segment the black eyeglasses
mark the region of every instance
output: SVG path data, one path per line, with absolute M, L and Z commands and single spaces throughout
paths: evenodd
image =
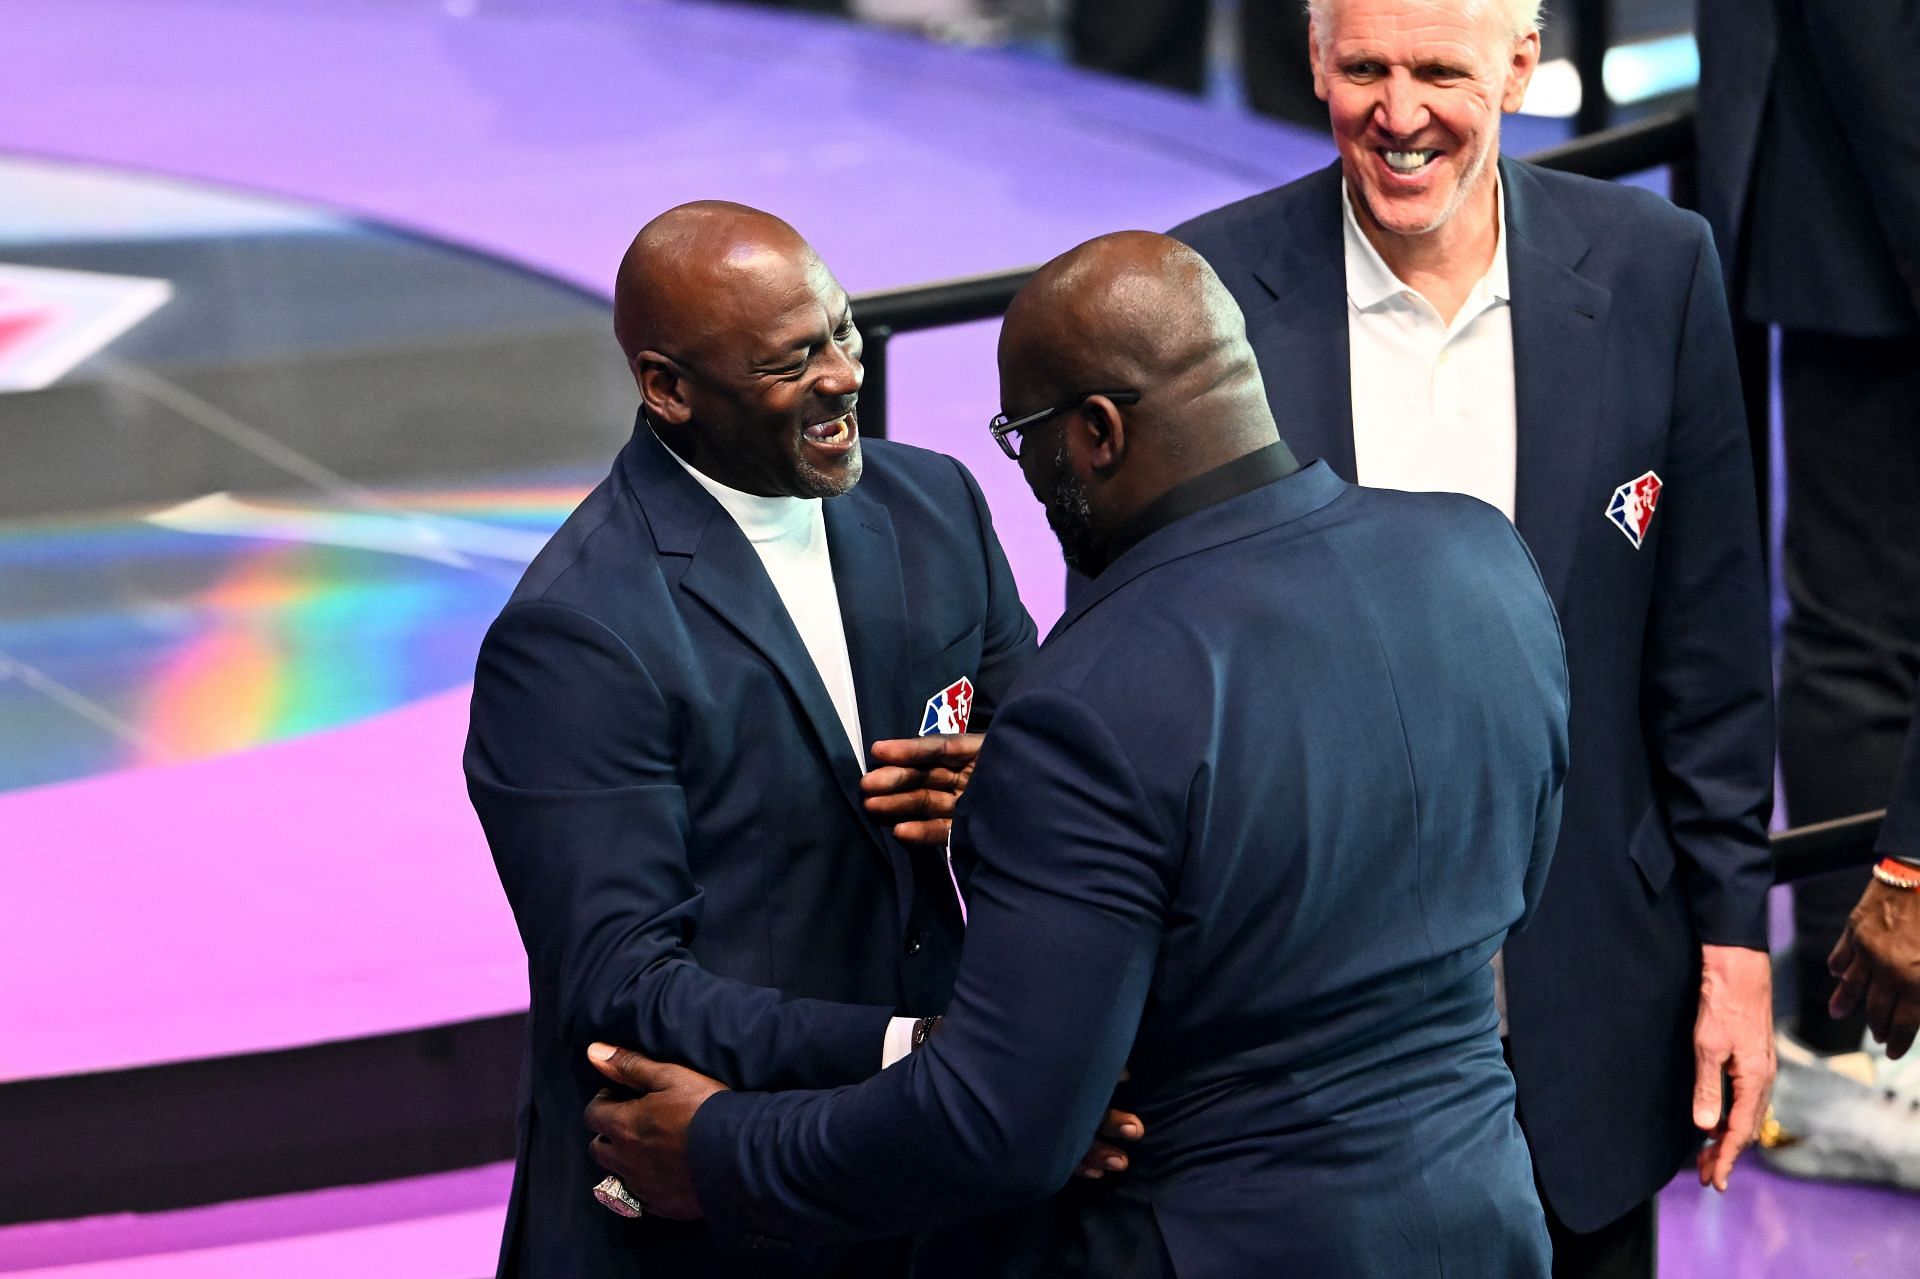
M 1003 452 L 1011 460 L 1018 461 L 1021 447 L 1008 438 L 1014 433 L 1022 431 L 1047 418 L 1076 408 L 1093 396 L 1103 396 L 1116 404 L 1127 405 L 1137 403 L 1141 397 L 1140 392 L 1127 390 L 1091 391 L 1078 394 L 1068 401 L 1013 419 L 1002 413 L 993 418 L 989 424 L 989 430 Z

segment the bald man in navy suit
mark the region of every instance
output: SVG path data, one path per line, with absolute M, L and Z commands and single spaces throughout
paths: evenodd
M 772 1255 L 731 1248 L 702 1227 L 615 1215 L 622 1205 L 578 1147 L 578 1115 L 600 1082 L 582 1056 L 593 1038 L 635 1039 L 742 1086 L 825 1086 L 864 1079 L 908 1047 L 916 1020 L 947 1005 L 961 941 L 961 918 L 942 851 L 909 847 L 866 809 L 861 777 L 877 762 L 867 744 L 913 738 L 931 710 L 956 728 L 983 728 L 1034 649 L 1034 635 L 975 481 L 950 457 L 858 436 L 861 340 L 846 293 L 793 227 L 743 206 L 707 201 L 667 211 L 636 236 L 616 284 L 616 330 L 643 401 L 630 443 L 528 569 L 479 653 L 466 758 L 467 782 L 528 953 L 532 1006 L 514 1185 L 501 1249 L 502 1276 L 656 1275 L 893 1279 L 909 1272 L 909 1240 Z

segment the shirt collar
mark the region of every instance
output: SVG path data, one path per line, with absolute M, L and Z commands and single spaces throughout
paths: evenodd
M 687 462 L 661 440 L 669 455 L 726 510 L 750 542 L 756 544 L 784 540 L 805 541 L 814 522 L 820 513 L 821 499 L 749 494 L 716 481 Z
M 1284 440 L 1274 442 L 1174 486 L 1127 520 L 1108 541 L 1101 564 L 1085 567 L 1094 576 L 1148 536 L 1190 515 L 1282 479 L 1301 469 Z
M 1365 311 L 1410 289 L 1385 262 L 1359 225 L 1347 183 L 1343 176 L 1341 186 L 1343 244 L 1348 298 L 1357 309 Z M 1497 231 L 1496 250 L 1485 274 L 1476 286 L 1476 293 L 1483 287 L 1496 301 L 1509 302 L 1508 237 L 1505 213 L 1505 193 L 1495 165 Z

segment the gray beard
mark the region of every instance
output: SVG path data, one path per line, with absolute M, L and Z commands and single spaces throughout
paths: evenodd
M 797 463 L 796 473 L 805 497 L 825 499 L 840 496 L 852 490 L 861 478 L 864 462 L 859 444 L 856 440 L 843 469 L 835 472 L 827 472 L 811 465 L 802 458 Z

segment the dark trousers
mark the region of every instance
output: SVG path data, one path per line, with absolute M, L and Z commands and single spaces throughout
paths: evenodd
M 1652 1279 L 1656 1271 L 1656 1200 L 1648 1200 L 1614 1222 L 1594 1232 L 1576 1233 L 1564 1226 L 1548 1206 L 1546 1216 L 1553 1253 L 1552 1272 L 1554 1279 Z
M 1075 64 L 1197 94 L 1205 88 L 1211 0 L 1070 0 L 1067 25 L 1070 46 Z M 1239 15 L 1242 69 L 1248 105 L 1263 114 L 1318 128 L 1327 127 L 1326 110 L 1313 91 L 1304 5 L 1292 0 L 1240 0 Z
M 1782 332 L 1780 377 L 1785 431 L 1786 525 L 1783 565 L 1790 609 L 1785 628 L 1779 699 L 1781 768 L 1788 820 L 1798 826 L 1886 806 L 1914 703 L 1920 664 L 1920 339 L 1859 339 L 1788 330 Z M 1839 1024 L 1824 1011 L 1832 986 L 1825 960 L 1869 878 L 1866 868 L 1805 881 L 1794 888 L 1794 963 L 1798 994 L 1797 1034 L 1819 1052 L 1842 1052 L 1860 1047 L 1865 1009 Z

